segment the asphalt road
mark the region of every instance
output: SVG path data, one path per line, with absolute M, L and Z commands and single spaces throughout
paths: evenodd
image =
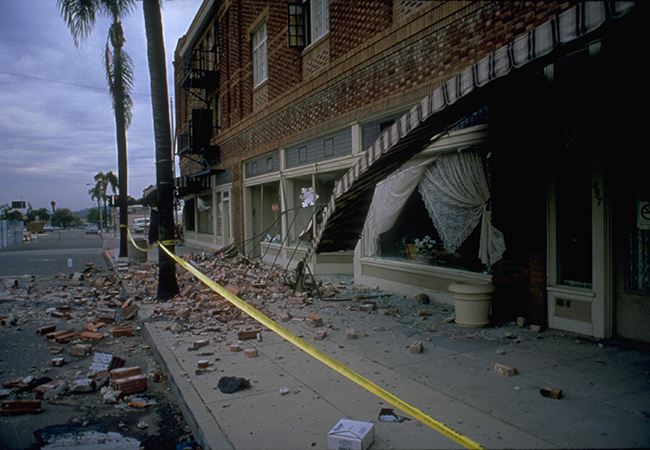
M 106 268 L 106 262 L 99 251 L 102 247 L 103 241 L 101 235 L 86 234 L 84 230 L 64 230 L 41 234 L 37 240 L 27 243 L 16 244 L 0 250 L 0 277 L 19 277 L 27 274 L 37 276 L 46 277 L 53 276 L 59 273 L 70 274 L 75 272 L 84 271 L 86 263 L 92 263 L 99 267 Z M 68 259 L 72 259 L 73 265 L 68 267 Z
M 137 366 L 151 378 L 146 391 L 135 395 L 149 405 L 144 409 L 128 408 L 129 396 L 119 405 L 104 403 L 100 391 L 72 395 L 68 390 L 54 399 L 43 401 L 42 410 L 39 414 L 8 416 L 0 415 L 0 449 L 24 450 L 76 448 L 88 450 L 127 449 L 175 449 L 178 444 L 191 441 L 189 429 L 165 380 L 155 382 L 151 375 L 160 371 L 152 352 L 136 321 L 119 320 L 101 329 L 105 336 L 97 342 L 77 339 L 65 344 L 52 343 L 36 332 L 41 326 L 55 324 L 58 331 L 73 328 L 79 334 L 86 323 L 95 321 L 94 311 L 98 300 L 115 297 L 118 285 L 96 287 L 96 281 L 103 281 L 109 272 L 109 266 L 104 257 L 103 240 L 100 235 L 86 235 L 84 230 L 62 230 L 40 236 L 38 241 L 13 245 L 0 250 L 0 383 L 27 378 L 41 379 L 45 377 L 66 381 L 70 385 L 74 380 L 86 378 L 95 353 L 111 353 L 125 359 L 128 367 Z M 3 400 L 33 400 L 34 392 L 0 386 L 0 396 Z M 115 326 L 130 326 L 136 329 L 133 336 L 116 338 L 104 330 Z M 91 345 L 91 352 L 83 357 L 72 355 L 70 347 L 78 343 Z M 58 319 L 48 314 L 46 310 L 66 306 L 70 318 Z M 63 355 L 66 364 L 53 368 L 52 358 Z M 86 280 L 77 281 L 70 275 L 86 270 Z M 82 304 L 74 303 L 75 296 L 89 299 Z M 63 351 L 55 355 L 51 349 L 60 345 Z M 73 261 L 72 268 L 66 263 L 70 257 Z

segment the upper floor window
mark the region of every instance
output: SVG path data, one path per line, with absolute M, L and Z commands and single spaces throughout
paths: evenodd
M 329 32 L 329 0 L 301 0 L 294 3 L 288 3 L 287 8 L 288 40 L 288 46 L 291 48 L 302 48 L 318 40 Z
M 311 33 L 311 43 L 319 39 L 329 31 L 329 8 L 328 4 L 329 0 L 309 0 L 310 5 L 309 5 Z
M 267 31 L 266 22 L 262 22 L 252 33 L 253 54 L 253 75 L 254 87 L 256 87 L 265 81 L 268 77 L 267 42 Z

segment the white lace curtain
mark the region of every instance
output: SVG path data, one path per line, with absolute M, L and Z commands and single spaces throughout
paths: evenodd
M 377 185 L 368 217 L 368 255 L 376 255 L 379 251 L 379 235 L 389 230 L 394 224 L 409 196 L 417 186 L 430 216 L 446 250 L 450 252 L 457 250 L 481 221 L 479 257 L 486 266 L 490 266 L 499 260 L 505 250 L 505 242 L 502 233 L 491 225 L 491 214 L 487 207 L 490 194 L 479 151 L 467 151 L 459 153 L 448 153 L 440 156 L 427 158 L 414 158 L 383 182 Z

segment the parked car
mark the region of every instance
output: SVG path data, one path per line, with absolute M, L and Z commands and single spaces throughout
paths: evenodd
M 97 225 L 91 224 L 86 228 L 86 234 L 99 234 L 99 230 Z
M 151 221 L 147 218 L 140 218 L 133 221 L 132 230 L 135 233 L 144 233 L 149 226 Z

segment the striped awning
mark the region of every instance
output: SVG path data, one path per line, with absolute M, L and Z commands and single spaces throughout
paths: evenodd
M 432 137 L 441 134 L 460 120 L 485 104 L 488 97 L 504 87 L 504 83 L 494 83 L 495 80 L 503 79 L 539 69 L 561 55 L 567 45 L 596 31 L 609 21 L 625 16 L 634 10 L 635 2 L 594 2 L 579 4 L 516 39 L 465 70 L 455 75 L 406 113 L 371 146 L 361 156 L 351 169 L 337 183 L 308 251 L 303 261 L 308 262 L 314 253 L 354 249 L 364 226 L 376 184 L 385 178 L 415 154 L 423 150 L 431 141 Z

